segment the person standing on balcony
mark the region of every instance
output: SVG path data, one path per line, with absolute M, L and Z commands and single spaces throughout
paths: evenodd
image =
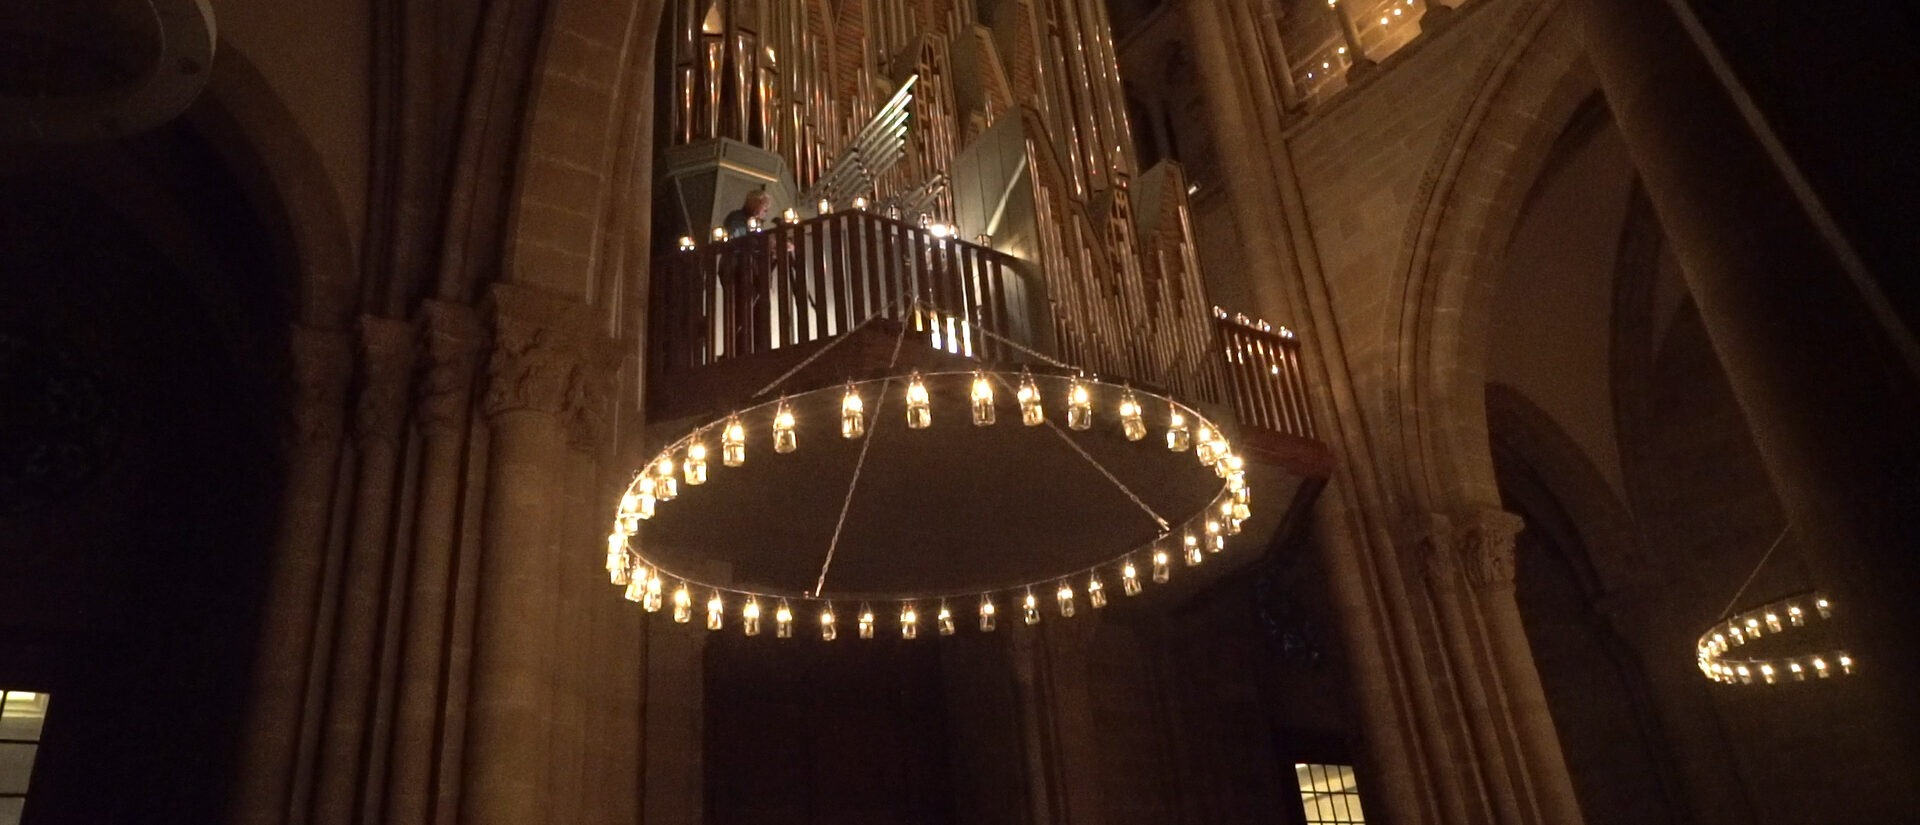
M 764 189 L 757 189 L 748 193 L 742 206 L 726 215 L 722 225 L 730 239 L 737 239 L 747 234 L 756 227 L 766 227 L 772 199 Z

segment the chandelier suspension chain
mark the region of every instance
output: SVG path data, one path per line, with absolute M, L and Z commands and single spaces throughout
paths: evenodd
M 1096 459 L 1076 443 L 1050 418 L 1045 420 L 1047 427 L 1138 507 L 1143 511 L 1156 523 L 1162 536 L 1170 532 L 1171 528 L 1168 522 L 1140 497 Z M 1017 392 L 1004 377 L 995 372 L 994 379 L 1009 393 Z
M 897 336 L 887 368 L 888 377 L 883 383 L 871 417 L 875 425 L 872 435 L 862 440 L 861 448 L 843 500 L 839 515 L 813 591 L 815 598 L 823 594 L 825 584 L 850 508 L 870 447 L 879 435 L 880 414 L 884 409 L 894 370 L 904 341 L 907 325 L 903 323 Z M 919 302 L 916 297 L 912 310 L 918 310 Z
M 1782 542 L 1787 535 L 1791 527 L 1789 522 L 1751 571 L 1743 583 L 1730 600 L 1721 614 L 1719 619 L 1724 620 L 1733 614 L 1735 605 Z
M 830 342 L 755 392 L 749 399 L 763 397 L 840 344 L 851 338 L 853 333 L 861 329 L 874 320 L 884 315 L 900 302 L 897 300 L 869 315 L 843 334 L 835 336 Z M 896 344 L 895 357 L 898 353 L 898 344 Z M 901 331 L 904 336 L 904 323 Z M 889 363 L 890 371 L 893 365 Z

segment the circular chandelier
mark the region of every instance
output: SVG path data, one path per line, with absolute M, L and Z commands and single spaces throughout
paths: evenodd
M 1711 627 L 1698 638 L 1696 649 L 1698 666 L 1709 679 L 1726 684 L 1776 684 L 1784 680 L 1805 681 L 1809 678 L 1826 679 L 1838 674 L 1849 675 L 1855 671 L 1855 659 L 1845 650 L 1817 650 L 1813 652 L 1793 652 L 1767 656 L 1738 655 L 1738 650 L 1767 636 L 1792 634 L 1815 623 L 1830 620 L 1833 614 L 1833 603 L 1824 593 L 1808 592 L 1745 611 Z
M 1823 591 L 1807 591 L 1735 614 L 1733 608 L 1788 535 L 1791 525 L 1786 525 L 1766 551 L 1722 612 L 1722 620 L 1703 631 L 1696 641 L 1696 663 L 1703 674 L 1711 680 L 1729 685 L 1778 684 L 1785 680 L 1801 682 L 1810 678 L 1827 679 L 1837 674 L 1852 675 L 1857 662 L 1848 651 L 1832 647 L 1833 631 L 1822 634 L 1828 644 L 1812 645 L 1813 651 L 1785 649 L 1768 643 L 1761 646 L 1771 650 L 1771 655 L 1735 654 L 1737 650 L 1771 635 L 1815 635 L 1814 628 L 1832 619 L 1835 605 Z
M 608 541 L 605 570 L 627 599 L 686 625 L 702 614 L 710 631 L 737 624 L 746 635 L 759 635 L 766 620 L 778 638 L 791 638 L 801 623 L 815 624 L 822 640 L 833 640 L 850 608 L 859 638 L 873 638 L 883 625 L 911 640 L 928 624 L 938 635 L 952 635 L 962 622 L 992 632 L 1003 610 L 1014 610 L 1023 624 L 1038 624 L 1046 611 L 1072 618 L 1082 603 L 1096 609 L 1108 606 L 1110 584 L 1127 597 L 1171 580 L 1174 566 L 1196 566 L 1223 549 L 1251 515 L 1245 464 L 1216 424 L 1192 407 L 1158 393 L 1091 376 L 1027 349 L 1060 370 L 936 369 L 889 375 L 776 397 L 698 425 L 656 453 L 620 495 Z M 713 573 L 715 546 L 747 555 L 748 574 Z M 851 464 L 843 495 L 834 503 L 821 482 Z M 1082 489 L 1098 476 L 1119 494 L 1088 502 Z M 793 459 L 804 445 L 822 454 L 815 464 Z M 917 514 L 908 536 L 886 533 Z M 1076 527 L 1062 525 L 1082 509 L 1093 514 Z M 1071 483 L 1049 494 L 1049 472 Z M 779 379 L 777 385 L 825 352 L 824 348 Z M 1082 496 L 1065 508 L 1051 494 Z M 1024 484 L 1025 496 L 999 489 Z M 1057 466 L 1022 466 L 1052 458 Z

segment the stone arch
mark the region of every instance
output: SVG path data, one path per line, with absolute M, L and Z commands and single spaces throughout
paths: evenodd
M 1491 448 L 1504 508 L 1522 515 L 1528 524 L 1517 545 L 1516 599 L 1534 657 L 1583 811 L 1591 822 L 1635 821 L 1665 823 L 1685 821 L 1684 798 L 1664 717 L 1635 641 L 1634 627 L 1623 626 L 1622 606 L 1635 588 L 1626 582 L 1642 573 L 1628 509 L 1572 439 L 1545 411 L 1514 389 L 1494 382 L 1486 387 Z
M 1490 455 L 1502 452 L 1525 464 L 1566 512 L 1582 546 L 1589 552 L 1582 562 L 1583 583 L 1591 597 L 1597 598 L 1619 590 L 1639 573 L 1644 564 L 1629 506 L 1617 497 L 1603 475 L 1571 437 L 1546 413 L 1520 392 L 1501 383 L 1487 383 L 1484 389 Z
M 1597 84 L 1583 60 L 1576 22 L 1560 2 L 1545 2 L 1527 15 L 1508 48 L 1495 59 L 1448 144 L 1436 155 L 1411 226 L 1407 257 L 1389 292 L 1397 306 L 1385 322 L 1392 325 L 1384 339 L 1398 343 L 1389 357 L 1385 423 L 1394 448 L 1404 459 L 1397 483 L 1411 502 L 1426 512 L 1460 512 L 1499 505 L 1488 443 L 1484 403 L 1486 327 L 1498 265 L 1519 219 L 1526 196 L 1546 166 L 1555 141 L 1583 103 L 1597 93 Z
M 361 267 L 353 231 L 347 221 L 341 195 L 326 172 L 318 152 L 278 94 L 253 64 L 231 47 L 222 49 L 214 62 L 206 91 L 185 116 L 187 124 L 211 145 L 243 189 L 267 229 L 279 269 L 291 275 L 292 316 L 299 324 L 326 329 L 344 328 L 356 312 Z
M 508 203 L 502 281 L 542 287 L 614 314 L 623 296 L 635 289 L 624 277 L 646 260 L 650 221 L 655 60 L 663 0 L 562 0 L 550 11 L 531 82 L 525 132 L 516 171 L 517 183 Z

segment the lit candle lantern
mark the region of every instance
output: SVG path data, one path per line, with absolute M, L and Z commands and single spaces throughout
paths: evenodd
M 1091 427 L 1092 419 L 1090 391 L 1086 384 L 1074 377 L 1069 383 L 1068 396 L 1068 427 L 1075 430 L 1086 430 Z
M 748 636 L 754 636 L 759 634 L 760 609 L 755 597 L 749 596 L 742 610 L 743 633 Z
M 1169 401 L 1169 421 L 1167 433 L 1167 448 L 1174 452 L 1183 452 L 1190 448 L 1192 439 L 1192 434 L 1189 428 L 1186 417 L 1177 405 Z
M 654 467 L 654 487 L 653 491 L 655 498 L 662 502 L 673 500 L 677 495 L 678 482 L 674 474 L 674 461 L 671 455 L 663 455 L 656 460 Z
M 907 423 L 909 428 L 922 429 L 929 427 L 931 422 L 930 403 L 929 395 L 919 371 L 915 370 L 910 376 L 906 394 L 907 404 Z
M 739 467 L 744 463 L 746 452 L 745 429 L 737 415 L 729 416 L 723 428 L 722 439 L 722 456 L 723 464 L 728 467 Z
M 973 424 L 977 426 L 988 426 L 995 423 L 994 393 L 990 380 L 981 372 L 975 371 L 971 388 Z
M 684 624 L 690 622 L 692 617 L 692 604 L 690 591 L 685 583 L 681 583 L 674 592 L 673 596 L 674 612 L 673 617 L 675 622 Z
M 777 403 L 773 424 L 773 439 L 775 452 L 782 454 L 790 453 L 797 449 L 797 436 L 795 432 L 795 418 L 787 402 L 784 398 Z
M 1132 390 L 1128 389 L 1124 393 L 1119 408 L 1119 412 L 1125 437 L 1130 441 L 1138 441 L 1145 438 L 1147 431 L 1140 406 Z
M 861 437 L 864 433 L 864 404 L 853 384 L 848 382 L 842 405 L 842 434 L 844 438 L 852 439 Z
M 686 483 L 692 487 L 706 483 L 708 471 L 707 451 L 703 441 L 696 435 L 695 439 L 689 444 L 686 455 L 681 468 Z
M 1017 399 L 1021 409 L 1023 426 L 1035 426 L 1044 422 L 1044 412 L 1040 398 L 1040 394 L 1032 376 L 1023 373 L 1020 385 L 1017 391 Z
M 900 616 L 900 627 L 902 638 L 907 639 L 917 639 L 919 628 L 919 620 L 916 608 L 912 602 L 903 603 Z

